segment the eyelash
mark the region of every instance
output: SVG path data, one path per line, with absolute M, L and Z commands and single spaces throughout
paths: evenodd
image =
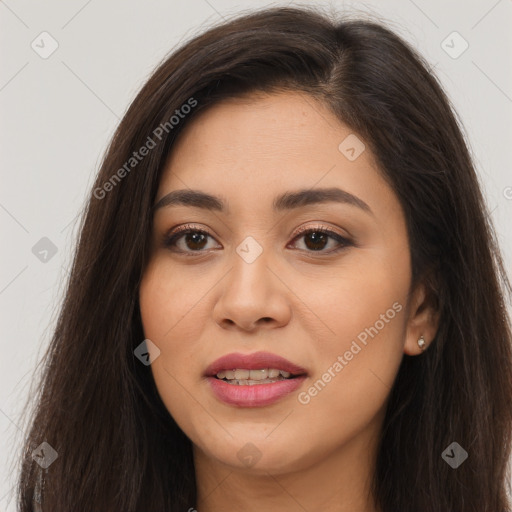
M 294 241 L 305 235 L 312 233 L 318 233 L 326 235 L 335 240 L 342 245 L 336 248 L 329 251 L 317 250 L 319 251 L 308 250 L 305 252 L 313 253 L 328 254 L 328 255 L 342 251 L 352 244 L 351 241 L 324 226 L 319 225 L 319 226 L 303 228 L 296 233 L 292 241 Z M 196 233 L 202 234 L 214 238 L 208 231 L 194 227 L 193 225 L 185 225 L 170 234 L 164 236 L 163 244 L 166 248 L 170 249 L 175 246 L 177 241 L 183 236 L 187 234 Z M 189 256 L 194 256 L 208 251 L 201 250 L 191 251 L 187 251 L 177 250 L 176 252 Z

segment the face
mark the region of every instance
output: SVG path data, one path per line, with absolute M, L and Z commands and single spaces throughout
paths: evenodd
M 140 287 L 140 307 L 145 337 L 160 349 L 150 368 L 163 403 L 193 444 L 195 452 L 226 467 L 249 468 L 247 454 L 257 461 L 252 470 L 278 473 L 312 466 L 326 456 L 375 437 L 380 429 L 387 399 L 404 353 L 414 353 L 415 340 L 422 334 L 410 302 L 411 266 L 405 219 L 396 195 L 383 179 L 368 147 L 322 105 L 306 94 L 291 92 L 226 100 L 210 108 L 188 124 L 175 145 L 158 188 L 152 238 L 152 254 Z M 230 383 L 204 375 L 213 362 L 229 353 L 248 355 L 263 351 L 284 358 L 303 370 L 306 375 L 254 386 Z M 265 358 L 251 360 L 254 373 L 240 372 L 233 376 L 255 380 L 264 368 L 282 369 L 285 363 Z M 168 193 L 193 190 L 216 197 L 218 201 L 183 198 L 170 200 Z M 225 364 L 246 371 L 250 360 Z M 331 189 L 330 194 L 319 195 L 320 189 Z

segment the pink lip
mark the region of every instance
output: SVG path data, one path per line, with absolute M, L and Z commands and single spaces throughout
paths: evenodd
M 205 374 L 212 390 L 216 397 L 227 404 L 242 407 L 259 407 L 272 404 L 294 391 L 303 383 L 307 376 L 305 369 L 277 355 L 266 352 L 257 352 L 252 354 L 231 353 L 218 359 L 207 367 Z M 297 377 L 272 383 L 249 385 L 241 385 L 231 384 L 215 377 L 219 371 L 238 369 L 252 369 L 273 368 L 289 372 Z
M 296 390 L 303 382 L 306 378 L 306 374 L 292 379 L 283 380 L 272 383 L 251 385 L 238 385 L 229 383 L 211 376 L 207 379 L 213 392 L 218 399 L 230 405 L 241 407 L 260 407 L 272 404 Z
M 302 375 L 307 373 L 305 369 L 277 355 L 267 352 L 257 352 L 250 354 L 232 353 L 221 357 L 209 365 L 205 372 L 204 376 L 214 376 L 221 371 L 225 370 L 242 369 L 254 369 L 273 368 L 289 372 L 294 375 Z

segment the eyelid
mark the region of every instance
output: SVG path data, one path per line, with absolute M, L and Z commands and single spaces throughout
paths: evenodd
M 349 237 L 346 237 L 340 233 L 330 226 L 321 223 L 312 226 L 310 225 L 302 226 L 296 230 L 292 236 L 294 239 L 300 235 L 312 231 L 320 231 L 327 232 L 335 234 L 341 238 L 345 239 L 348 243 Z

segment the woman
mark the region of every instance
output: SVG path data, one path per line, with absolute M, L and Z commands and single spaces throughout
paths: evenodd
M 186 43 L 161 64 L 132 103 L 112 140 L 91 193 L 60 318 L 50 347 L 19 480 L 19 510 L 171 511 L 276 510 L 459 512 L 509 511 L 507 463 L 510 456 L 512 381 L 511 331 L 504 304 L 510 287 L 472 161 L 448 99 L 425 61 L 393 32 L 376 22 L 329 19 L 312 9 L 272 8 L 231 19 Z

